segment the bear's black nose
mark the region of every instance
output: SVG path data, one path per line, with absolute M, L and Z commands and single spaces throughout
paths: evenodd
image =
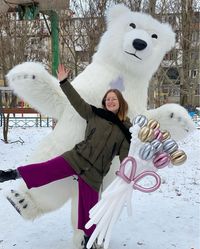
M 132 44 L 133 44 L 133 47 L 137 50 L 142 50 L 146 48 L 147 47 L 147 43 L 143 40 L 139 39 L 135 39 Z

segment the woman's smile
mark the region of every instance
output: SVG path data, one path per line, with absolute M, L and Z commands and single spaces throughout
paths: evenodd
M 114 113 L 117 113 L 119 109 L 119 101 L 116 94 L 113 92 L 112 92 L 108 93 L 108 94 L 105 101 L 106 107 L 106 109 Z

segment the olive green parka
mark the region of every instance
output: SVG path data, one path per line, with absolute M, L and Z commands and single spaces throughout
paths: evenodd
M 118 154 L 121 162 L 127 155 L 129 148 L 129 143 L 124 134 L 118 126 L 112 122 L 100 117 L 93 112 L 91 105 L 90 105 L 84 101 L 70 83 L 66 80 L 62 81 L 61 87 L 71 104 L 83 119 L 85 119 L 87 123 L 84 140 L 76 145 L 72 150 L 66 152 L 61 155 L 71 166 L 82 179 L 94 189 L 97 191 L 99 191 L 101 185 L 104 177 L 108 172 L 110 168 L 113 158 Z M 124 126 L 128 129 L 132 125 L 128 119 L 127 121 L 123 122 Z

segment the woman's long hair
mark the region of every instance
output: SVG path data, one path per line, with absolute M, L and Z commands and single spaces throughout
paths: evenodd
M 105 105 L 107 95 L 111 92 L 115 93 L 119 102 L 119 109 L 117 113 L 118 117 L 121 121 L 125 121 L 127 118 L 128 109 L 128 105 L 121 92 L 117 89 L 111 89 L 107 91 L 104 96 L 102 100 L 102 105 L 105 110 L 106 108 L 106 103 Z

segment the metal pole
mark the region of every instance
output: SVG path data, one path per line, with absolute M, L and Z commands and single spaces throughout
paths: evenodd
M 56 76 L 56 72 L 59 64 L 59 18 L 57 13 L 56 12 L 56 11 L 51 10 L 50 13 L 51 28 L 51 32 L 52 54 L 52 73 L 55 77 Z
M 55 76 L 57 76 L 56 72 L 58 68 L 59 62 L 59 18 L 57 13 L 56 12 L 56 11 L 51 10 L 50 12 L 51 30 L 51 34 L 52 52 L 52 74 Z M 52 121 L 52 128 L 53 130 L 56 125 L 56 121 L 54 118 Z

